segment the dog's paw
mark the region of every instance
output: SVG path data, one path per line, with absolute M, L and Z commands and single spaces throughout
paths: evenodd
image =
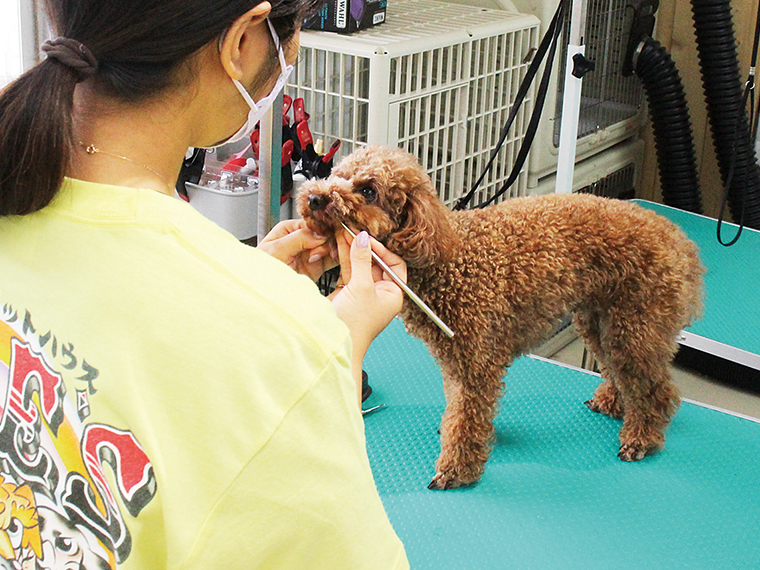
M 463 486 L 471 485 L 477 482 L 479 478 L 478 476 L 472 476 L 466 477 L 456 473 L 455 471 L 445 471 L 436 473 L 429 485 L 428 488 L 432 490 L 445 490 L 454 489 Z
M 648 453 L 648 450 L 639 446 L 628 444 L 623 444 L 620 448 L 618 456 L 622 461 L 629 462 L 641 461 Z
M 429 485 L 428 484 L 428 489 L 433 490 L 446 490 L 455 488 L 460 486 L 460 484 L 452 475 L 443 473 L 437 473 L 433 478 Z
M 584 401 L 584 405 L 588 407 L 591 411 L 598 413 L 604 413 L 599 403 L 599 402 L 592 398 L 591 400 Z
M 619 419 L 623 419 L 623 409 L 615 402 L 606 402 L 597 397 L 595 397 L 583 403 L 592 411 L 614 418 Z

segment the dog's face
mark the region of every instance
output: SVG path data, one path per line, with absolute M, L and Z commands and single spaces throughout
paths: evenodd
M 365 230 L 407 261 L 412 266 L 422 266 L 441 261 L 443 253 L 439 243 L 451 230 L 446 219 L 447 209 L 437 198 L 429 178 L 415 158 L 401 149 L 375 146 L 362 148 L 341 160 L 327 179 L 309 181 L 303 184 L 297 198 L 297 210 L 312 230 L 320 235 L 333 236 L 341 227 L 341 221 L 358 231 Z

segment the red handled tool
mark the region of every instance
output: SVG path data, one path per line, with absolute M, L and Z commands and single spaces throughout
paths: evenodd
M 339 148 L 340 148 L 341 144 L 341 139 L 336 139 L 331 145 L 326 154 L 322 158 L 322 163 L 327 163 L 331 161 Z
M 300 171 L 309 179 L 314 178 L 318 167 L 321 162 L 321 157 L 314 148 L 313 141 L 313 137 L 308 125 L 308 121 L 301 121 L 296 128 L 298 138 L 301 148 L 301 166 Z
M 233 157 L 224 164 L 221 169 L 224 171 L 239 172 L 242 167 L 246 166 L 247 159 L 243 157 Z
M 304 105 L 304 98 L 299 97 L 292 100 L 293 115 L 294 119 L 293 124 L 290 128 L 290 132 L 288 137 L 294 141 L 293 161 L 297 162 L 301 160 L 302 156 L 302 149 L 297 131 L 297 128 L 300 123 L 308 120 L 310 116 L 305 110 Z
M 246 165 L 246 159 L 241 157 L 251 148 L 255 159 L 259 159 L 259 138 L 260 134 L 259 129 L 259 124 L 257 124 L 254 129 L 254 130 L 250 136 L 250 142 L 244 149 L 232 155 L 230 159 L 223 165 L 221 170 L 228 170 L 237 171 L 241 167 Z M 237 169 L 233 168 L 238 165 Z
M 282 123 L 283 127 L 289 127 L 290 123 L 290 118 L 288 112 L 290 108 L 292 103 L 292 99 L 287 95 L 283 95 Z
M 292 172 L 290 164 L 293 152 L 294 144 L 293 140 L 288 140 L 283 143 L 281 154 L 281 190 L 280 205 L 284 204 L 290 196 L 292 192 L 293 186 Z
M 296 127 L 297 136 L 300 144 L 303 164 L 304 167 L 309 166 L 312 172 L 320 158 L 315 149 L 313 143 L 313 137 L 309 127 L 308 121 L 303 120 Z
M 315 173 L 317 178 L 326 178 L 329 176 L 333 166 L 333 159 L 337 151 L 341 145 L 341 139 L 336 139 L 331 145 L 327 152 L 322 156 L 320 161 L 316 166 L 316 171 Z
M 259 155 L 260 130 L 259 125 L 257 125 L 250 137 L 252 150 L 254 156 L 258 161 Z
M 292 156 L 294 145 L 293 140 L 288 140 L 283 143 L 282 150 L 282 159 L 281 164 L 283 167 L 288 165 L 290 163 Z
M 301 96 L 292 101 L 294 117 L 294 124 L 297 125 L 301 122 L 309 119 L 310 115 L 305 111 L 304 104 L 304 100 Z

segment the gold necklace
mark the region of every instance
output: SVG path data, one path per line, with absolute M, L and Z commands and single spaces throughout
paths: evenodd
M 165 184 L 167 188 L 173 191 L 174 185 L 167 182 L 164 176 L 162 175 L 156 170 L 147 165 L 125 156 L 120 155 L 99 149 L 94 144 L 86 145 L 81 141 L 78 142 L 88 155 L 100 154 L 119 159 L 127 161 L 143 168 L 156 176 Z

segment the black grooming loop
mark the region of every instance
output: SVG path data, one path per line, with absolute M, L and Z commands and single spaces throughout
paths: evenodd
M 755 141 L 757 134 L 757 120 L 755 116 L 754 82 L 760 39 L 760 5 L 758 5 L 755 32 L 749 72 L 744 88 L 741 105 L 738 109 L 735 123 L 732 152 L 729 171 L 725 181 L 717 227 L 717 240 L 722 245 L 728 247 L 736 243 L 741 235 L 744 227 L 744 219 L 747 201 L 746 196 L 742 201 L 742 205 L 739 228 L 733 239 L 727 243 L 723 241 L 721 231 L 730 189 L 735 172 L 738 153 L 738 146 L 741 142 L 740 125 L 742 114 L 747 107 L 749 101 L 749 128 L 751 140 Z M 746 170 L 744 170 L 743 182 L 742 186 L 745 190 L 748 183 Z
M 335 290 L 340 274 L 340 266 L 338 266 L 326 271 L 318 280 L 317 285 L 320 291 L 324 296 L 328 296 Z
M 533 110 L 527 131 L 508 179 L 497 193 L 485 202 L 475 207 L 480 208 L 487 206 L 507 191 L 520 174 L 535 136 L 545 101 L 559 37 L 563 28 L 569 0 L 560 0 L 557 10 L 542 40 L 516 95 L 510 114 L 501 132 L 500 137 L 483 172 L 473 186 L 471 190 L 456 203 L 453 209 L 458 210 L 464 209 L 472 198 L 483 180 L 490 170 L 523 103 L 529 89 L 545 56 L 547 57 L 546 63 L 536 99 L 536 105 Z

